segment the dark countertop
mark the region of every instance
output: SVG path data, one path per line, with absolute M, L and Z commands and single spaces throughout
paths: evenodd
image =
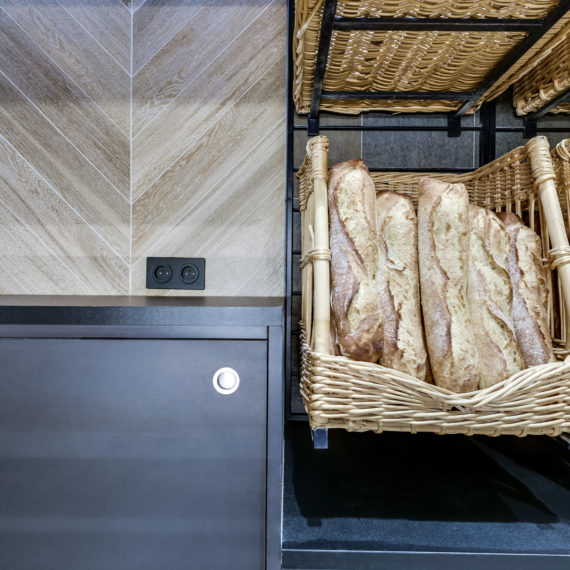
M 528 557 L 523 568 L 570 568 L 570 451 L 562 441 L 544 436 L 490 438 L 425 434 L 372 433 L 354 434 L 339 430 L 329 430 L 329 450 L 313 450 L 308 424 L 296 422 L 288 425 L 286 432 L 285 457 L 283 542 L 284 568 L 344 568 L 399 568 L 408 570 L 419 568 L 520 568 L 521 560 L 506 562 L 509 555 Z M 462 555 L 471 555 L 469 566 Z
M 192 326 L 281 326 L 283 321 L 283 298 L 235 297 L 140 297 L 118 296 L 0 296 L 0 325 L 39 325 L 43 324 L 58 325 L 115 325 L 136 326 L 141 325 Z

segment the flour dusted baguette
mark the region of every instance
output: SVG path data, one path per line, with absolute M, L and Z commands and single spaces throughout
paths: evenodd
M 383 324 L 383 349 L 380 364 L 406 373 L 420 379 L 425 379 L 427 355 L 424 342 L 420 308 L 418 259 L 417 250 L 417 220 L 411 198 L 397 193 L 385 191 L 377 194 L 376 203 L 378 247 L 378 260 L 376 274 L 376 283 Z
M 486 388 L 509 377 L 524 368 L 524 362 L 518 348 L 512 321 L 512 287 L 507 267 L 510 248 L 510 238 L 502 223 L 494 213 L 477 206 L 469 205 L 469 213 L 471 230 L 468 293 L 474 335 L 480 357 L 480 388 Z
M 435 384 L 457 392 L 467 392 L 477 389 L 480 378 L 478 358 L 467 299 L 467 272 L 469 249 L 468 195 L 463 184 L 450 184 L 435 179 L 421 178 L 419 186 L 418 222 L 418 246 L 422 305 L 428 351 Z
M 337 164 L 329 173 L 328 198 L 330 229 L 331 265 L 331 304 L 336 324 L 338 345 L 343 355 L 357 360 L 377 362 L 382 351 L 382 327 L 376 290 L 375 280 L 377 257 L 375 198 L 375 189 L 367 169 L 360 159 Z
M 540 239 L 534 231 L 525 225 L 519 217 L 512 213 L 498 213 L 498 217 L 502 220 L 507 231 L 510 236 L 510 251 L 508 261 L 508 269 L 512 284 L 513 292 L 513 309 L 512 314 L 515 333 L 521 354 L 527 367 L 555 361 L 547 319 L 547 295 L 545 269 L 542 264 L 542 259 Z

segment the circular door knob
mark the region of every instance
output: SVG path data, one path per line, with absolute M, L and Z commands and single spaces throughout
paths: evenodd
M 233 369 L 229 367 L 219 368 L 213 376 L 213 385 L 216 391 L 225 395 L 231 394 L 238 389 L 240 380 L 237 372 Z

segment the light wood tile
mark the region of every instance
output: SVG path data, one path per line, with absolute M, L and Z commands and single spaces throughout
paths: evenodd
M 133 73 L 135 74 L 161 50 L 175 35 L 192 21 L 200 11 L 200 7 L 212 0 L 204 0 L 194 3 L 187 3 L 178 1 L 158 0 L 149 0 L 135 7 L 133 18 Z M 194 53 L 192 59 L 202 59 Z
M 195 17 L 133 78 L 133 132 L 135 136 L 151 122 L 190 85 L 197 86 L 201 92 L 197 93 L 196 88 L 190 91 L 183 101 L 176 101 L 176 108 L 181 110 L 190 102 L 194 107 L 213 101 L 228 102 L 228 92 L 250 81 L 248 77 L 255 69 L 251 59 L 258 59 L 260 51 L 267 51 L 283 27 L 278 18 L 281 13 L 279 2 L 274 2 L 268 10 L 259 10 L 247 0 L 237 0 L 223 9 L 224 18 L 220 18 L 220 10 L 207 5 L 201 9 L 199 3 L 194 11 Z M 198 50 L 201 57 L 194 57 Z M 252 20 L 256 20 L 248 27 Z
M 285 73 L 285 63 L 284 58 L 285 40 L 282 33 L 282 25 L 273 10 L 266 10 L 267 17 L 256 22 L 247 37 L 243 36 L 201 76 L 200 81 L 191 84 L 178 98 L 175 104 L 169 106 L 156 122 L 133 140 L 133 196 L 135 200 L 162 176 L 170 177 L 169 170 L 177 171 L 193 147 L 219 144 L 203 150 L 210 156 L 214 148 L 223 154 L 230 149 L 235 137 L 244 137 L 250 141 L 263 134 L 266 129 L 285 113 L 285 92 L 283 88 Z M 217 122 L 221 132 L 216 140 L 212 140 L 211 132 Z M 137 112 L 139 97 L 134 84 L 134 116 Z M 234 141 L 244 151 L 249 145 L 247 140 Z M 239 110 L 232 112 L 233 107 L 239 101 Z M 243 52 L 247 48 L 252 50 L 245 57 Z M 222 163 L 218 167 L 222 173 L 225 167 Z M 231 148 L 232 154 L 237 154 L 239 150 Z M 224 132 L 229 139 L 224 142 Z
M 145 4 L 147 0 L 130 0 L 131 7 L 133 11 L 136 11 L 137 10 Z
M 283 295 L 284 286 L 285 125 L 286 0 L 0 0 L 0 275 L 0 294 Z M 206 256 L 206 291 L 148 291 L 145 287 L 146 255 Z
M 162 231 L 179 223 L 194 202 L 197 196 L 206 197 L 212 186 L 216 185 L 228 175 L 236 165 L 245 160 L 254 168 L 258 166 L 251 155 L 251 150 L 266 134 L 269 129 L 283 118 L 283 109 L 270 102 L 261 103 L 264 94 L 267 94 L 270 76 L 261 81 L 225 113 L 200 140 L 169 168 L 133 206 L 133 219 L 139 230 L 133 237 L 133 248 L 137 250 L 144 249 L 157 238 L 153 229 L 158 228 Z
M 3 103 L 0 107 L 0 133 L 65 200 L 74 209 L 84 218 L 123 259 L 128 259 L 130 231 L 129 224 L 130 211 L 128 201 L 117 192 L 102 176 L 47 120 L 40 115 L 35 107 L 0 74 L 0 99 Z
M 241 163 L 235 165 L 219 183 L 208 187 L 208 192 L 188 195 L 190 209 L 185 217 L 160 238 L 161 227 L 153 228 L 156 241 L 149 244 L 146 253 L 138 252 L 133 259 L 133 294 L 145 294 L 145 259 L 147 255 L 206 256 L 206 288 L 205 292 L 157 291 L 152 294 L 189 295 L 201 294 L 212 295 L 284 295 L 284 182 L 285 160 L 283 145 L 285 134 L 284 118 L 257 144 Z M 141 230 L 134 221 L 134 237 Z
M 131 11 L 126 10 L 121 0 L 59 0 L 60 4 L 111 54 L 126 71 L 130 72 L 131 49 Z
M 17 268 L 7 266 L 2 263 L 2 257 L 0 253 L 0 295 L 20 294 L 27 295 L 32 293 L 28 288 L 23 280 L 21 275 L 17 276 L 12 273 L 11 269 L 17 273 Z M 10 263 L 7 259 L 5 263 Z
M 82 91 L 54 64 L 4 12 L 0 10 L 0 44 L 3 48 L 0 52 L 0 67 L 5 76 L 21 90 L 33 103 L 70 141 L 123 195 L 128 196 L 130 191 L 129 174 L 129 162 L 130 141 Z
M 119 126 L 124 135 L 130 136 L 130 76 L 79 24 L 58 4 L 41 0 L 0 0 L 0 6 L 33 41 L 37 43 L 72 81 L 77 84 L 92 102 L 96 103 L 111 120 Z
M 2 188 L 0 195 L 0 208 L 13 215 L 11 226 L 0 226 L 0 239 L 4 254 L 13 251 L 13 242 L 25 242 L 29 240 L 31 245 L 38 241 L 50 252 L 50 256 L 56 260 L 55 267 L 49 273 L 55 273 L 63 267 L 62 275 L 72 273 L 74 277 L 70 282 L 69 275 L 65 277 L 66 292 L 79 294 L 88 288 L 91 294 L 128 294 L 129 267 L 127 263 L 119 258 L 94 230 L 75 212 L 44 182 L 19 153 L 0 136 L 0 184 Z M 36 251 L 36 245 L 29 251 Z

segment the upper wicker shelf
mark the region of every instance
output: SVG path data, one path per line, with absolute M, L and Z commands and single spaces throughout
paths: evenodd
M 570 97 L 570 35 L 566 35 L 562 41 L 549 50 L 545 50 L 534 62 L 534 67 L 527 72 L 514 86 L 513 94 L 514 104 L 518 115 L 525 116 L 530 114 L 536 116 L 542 115 L 547 112 L 558 113 L 570 113 L 570 103 L 566 102 Z
M 570 0 L 478 0 L 411 0 L 407 1 L 353 0 L 296 0 L 294 48 L 295 71 L 293 96 L 298 113 L 309 113 L 318 130 L 318 111 L 325 110 L 353 114 L 363 111 L 426 112 L 453 112 L 454 119 L 478 109 L 484 101 L 497 97 L 524 74 L 527 65 L 534 56 L 556 44 L 570 31 Z

